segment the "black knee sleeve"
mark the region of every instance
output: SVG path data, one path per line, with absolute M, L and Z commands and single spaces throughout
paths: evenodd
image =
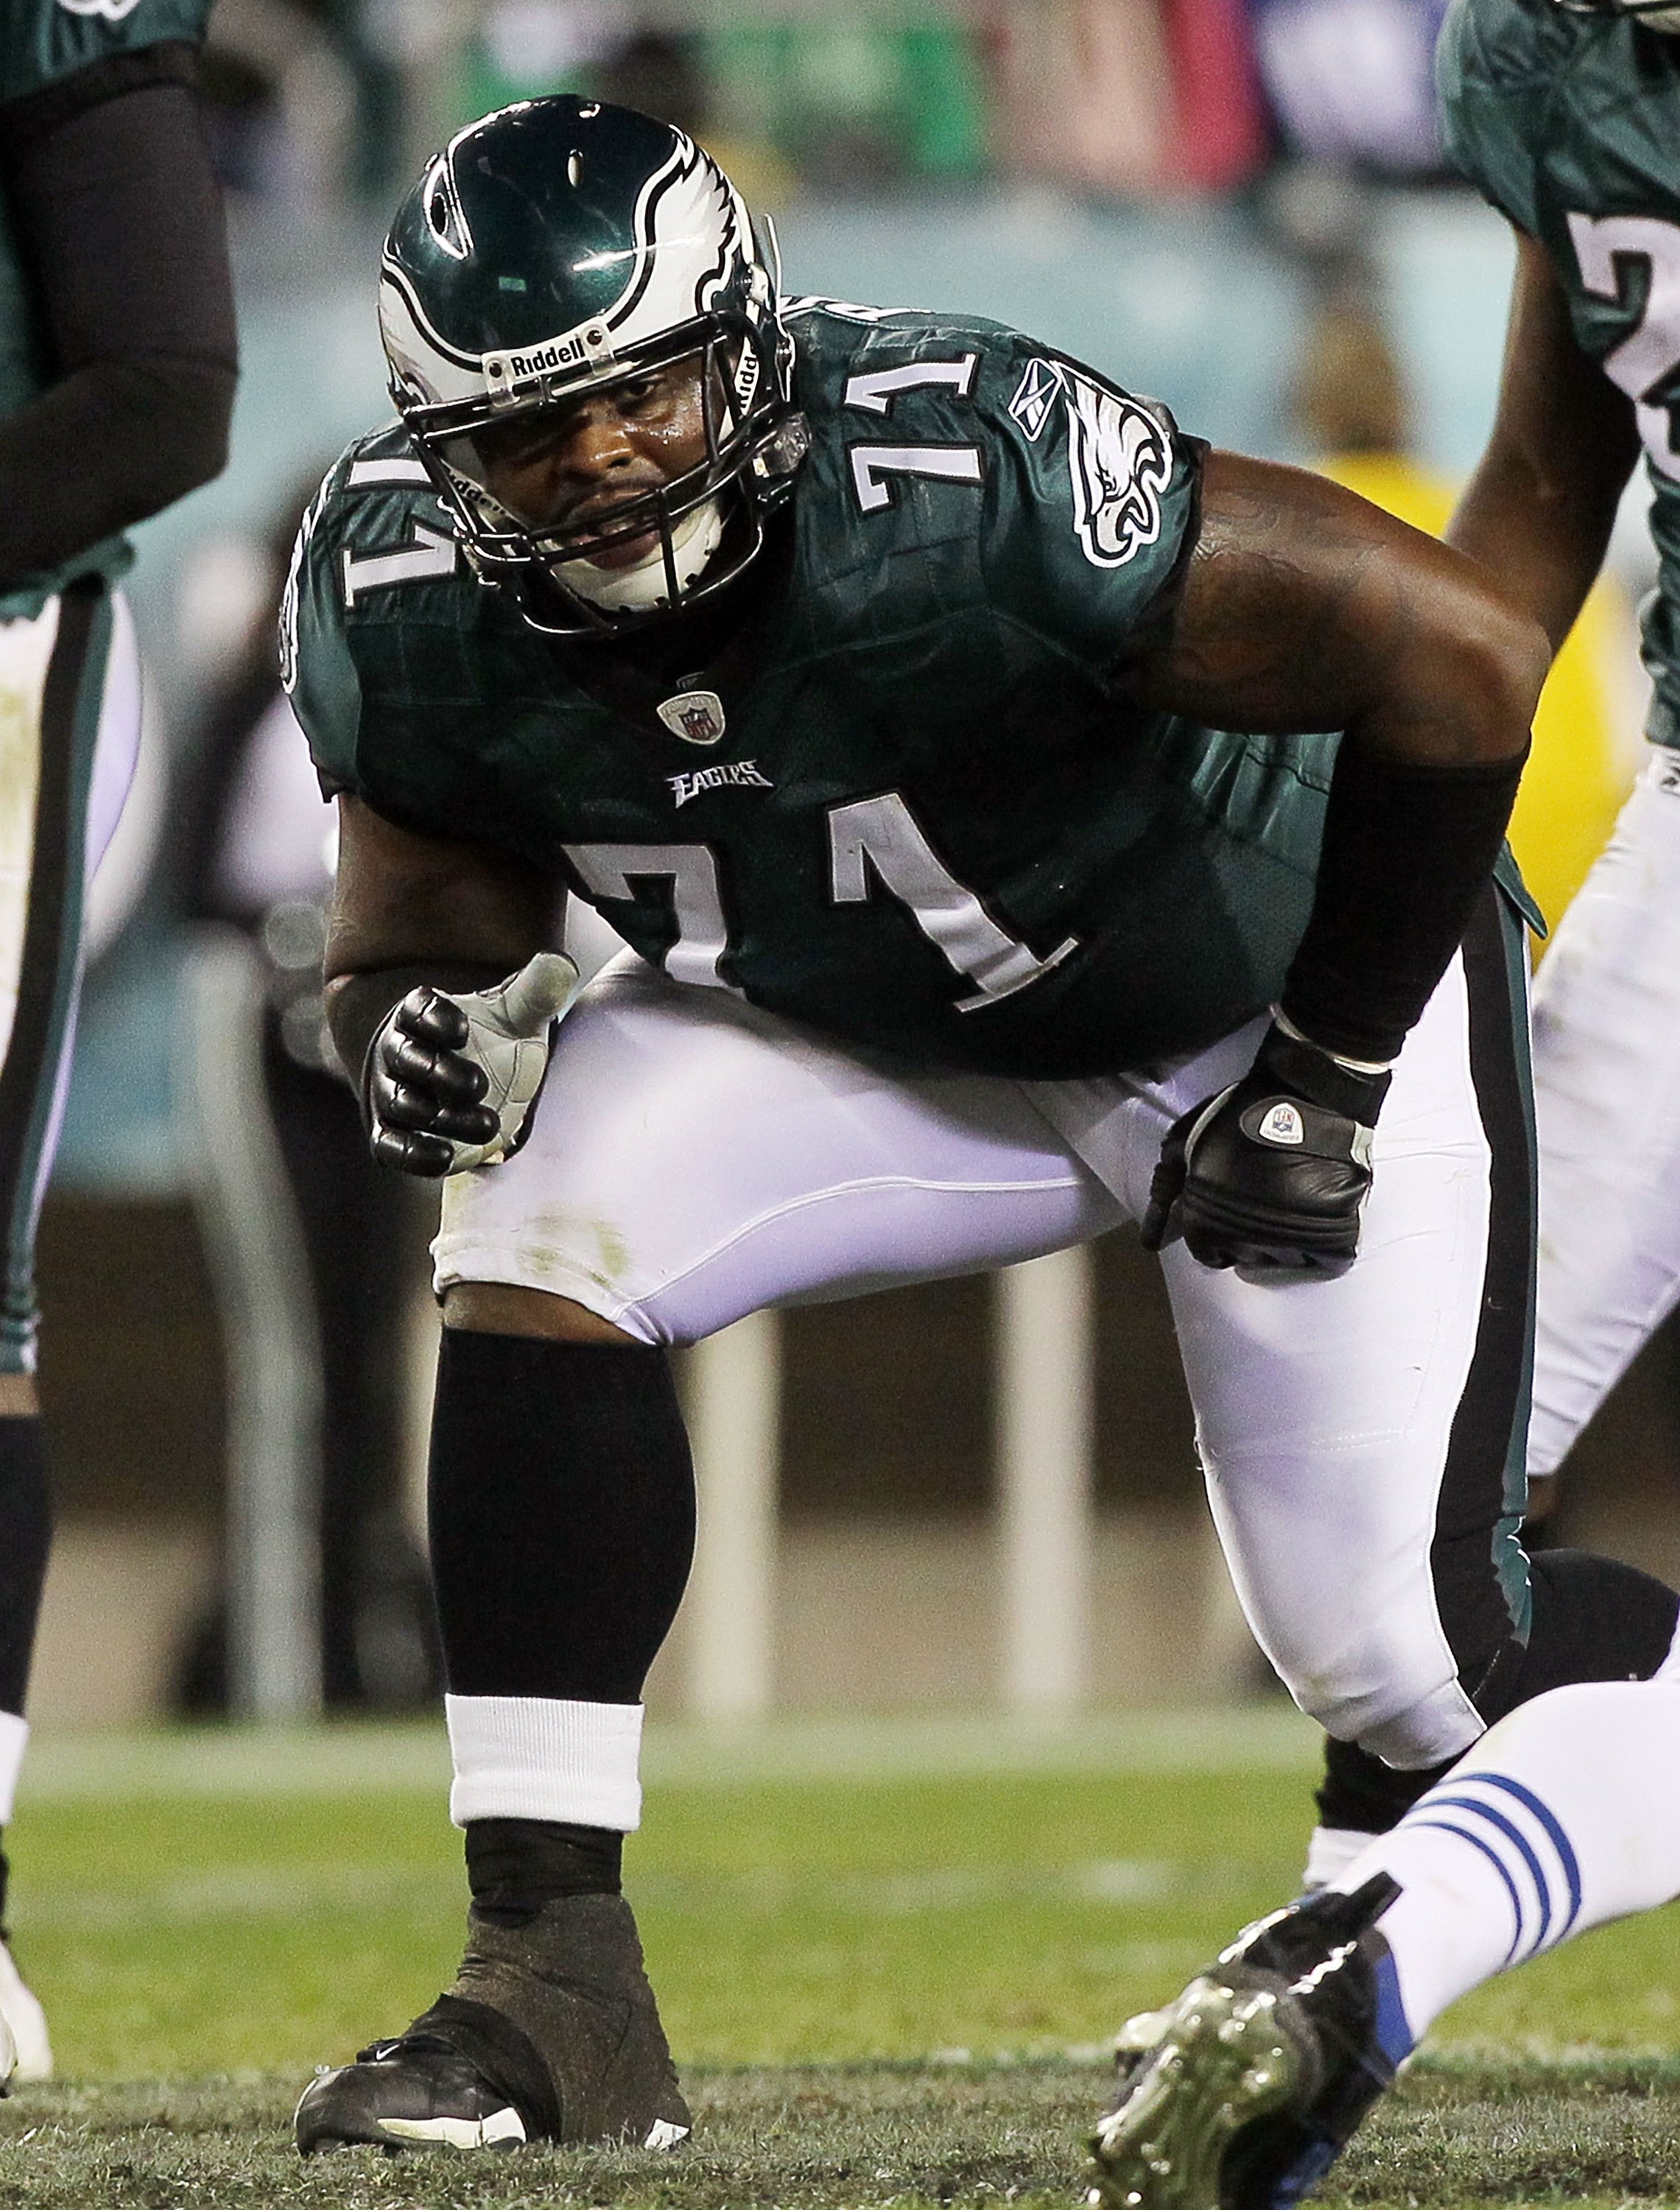
M 41 1420 L 30 1416 L 0 1418 L 0 1712 L 22 1715 L 51 1544 L 51 1513 Z
M 447 1682 L 455 1694 L 635 1703 L 680 1602 L 692 1559 L 695 1528 L 693 1465 L 666 1359 L 658 1349 L 560 1343 L 445 1328 L 440 1354 L 429 1472 L 429 1522 L 434 1581 Z
M 1509 1660 L 1497 1664 L 1475 1701 L 1490 1724 L 1538 1694 L 1571 1683 L 1648 1678 L 1669 1655 L 1680 1615 L 1680 1597 L 1658 1579 L 1630 1566 L 1580 1550 L 1545 1549 L 1530 1559 L 1532 1615 L 1526 1644 L 1511 1646 Z
M 1680 1617 L 1680 1597 L 1661 1582 L 1634 1567 L 1581 1551 L 1549 1549 L 1530 1557 L 1532 1611 L 1528 1640 L 1507 1644 L 1475 1698 L 1477 1708 L 1490 1724 L 1529 1700 L 1557 1687 L 1586 1682 L 1649 1678 L 1668 1656 Z M 1397 1771 L 1351 1742 L 1328 1742 L 1325 1775 L 1316 1796 L 1321 1825 L 1370 1833 L 1387 1831 L 1456 1760 L 1423 1771 Z

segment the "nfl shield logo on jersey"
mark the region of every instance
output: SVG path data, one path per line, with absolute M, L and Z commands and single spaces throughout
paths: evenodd
M 726 732 L 726 716 L 722 701 L 715 692 L 705 689 L 681 692 L 660 703 L 657 709 L 659 718 L 672 734 L 693 744 L 708 746 L 716 743 Z

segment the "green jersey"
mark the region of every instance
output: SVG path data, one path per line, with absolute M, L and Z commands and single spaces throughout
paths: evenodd
M 1437 75 L 1448 149 L 1459 167 L 1514 224 L 1544 244 L 1565 288 L 1577 342 L 1634 401 L 1654 496 L 1650 522 L 1660 565 L 1659 589 L 1643 613 L 1644 654 L 1656 687 L 1647 733 L 1656 742 L 1680 746 L 1680 40 L 1614 14 L 1572 14 L 1548 0 L 1454 0 L 1437 52 Z
M 170 42 L 202 40 L 212 0 L 0 0 L 0 138 L 4 137 L 6 109 L 124 54 Z M 0 417 L 17 412 L 53 383 L 59 371 L 3 186 L 0 188 Z M 72 574 L 120 572 L 131 558 L 125 540 L 112 538 L 77 558 L 71 568 L 31 580 L 30 587 L 0 599 L 0 615 L 28 611 Z
M 1045 1078 L 1143 1067 L 1212 1042 L 1274 999 L 1308 913 L 1334 740 L 1231 737 L 1136 704 L 1128 673 L 1169 614 L 1194 536 L 1200 450 L 1160 411 L 1020 335 L 987 322 L 798 300 L 788 311 L 811 445 L 773 543 L 743 582 L 753 611 L 711 667 L 665 685 L 606 678 L 601 648 L 545 641 L 503 592 L 475 583 L 400 428 L 362 440 L 330 472 L 300 534 L 283 625 L 283 659 L 323 783 L 423 832 L 479 840 L 557 873 L 650 960 L 903 1063 Z

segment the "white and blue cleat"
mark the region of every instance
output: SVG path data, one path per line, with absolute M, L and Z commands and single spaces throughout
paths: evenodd
M 1388 1875 L 1378 1875 L 1352 1895 L 1322 1892 L 1250 1926 L 1165 2010 L 1130 2022 L 1116 2052 L 1122 2075 L 1120 2097 L 1093 2135 L 1093 2183 L 1087 2201 L 1103 2210 L 1290 2210 L 1325 2176 L 1410 2049 L 1389 1956 L 1373 1923 L 1399 1892 Z

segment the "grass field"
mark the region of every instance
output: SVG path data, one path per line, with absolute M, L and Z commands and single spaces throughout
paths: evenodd
M 1289 1712 L 1119 1718 L 1048 1737 L 985 1723 L 786 1727 L 736 1738 L 654 1733 L 645 1828 L 627 1851 L 627 1872 L 671 2035 L 701 2121 L 694 2144 L 668 2159 L 535 2151 L 491 2162 L 358 2153 L 302 2166 L 288 2148 L 289 2104 L 312 2068 L 406 2022 L 453 1971 L 463 1909 L 458 1842 L 443 1814 L 443 1751 L 436 1730 L 344 1730 L 302 1739 L 208 1735 L 40 1744 L 12 1833 L 17 1946 L 52 2018 L 63 2083 L 0 2104 L 0 2206 L 181 2206 L 614 2204 L 700 2210 L 731 2204 L 1069 2203 L 1080 2188 L 1082 2136 L 1104 2094 L 1103 2044 L 1128 2011 L 1162 2000 L 1242 1921 L 1292 1891 L 1307 1821 L 1315 1738 Z M 1594 1935 L 1462 2004 L 1338 2172 L 1328 2198 L 1409 2204 L 1680 2198 L 1680 1911 Z

